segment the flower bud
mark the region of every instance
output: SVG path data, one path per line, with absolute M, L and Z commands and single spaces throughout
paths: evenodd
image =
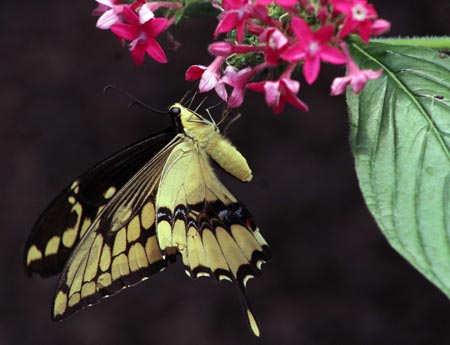
M 208 49 L 211 54 L 217 56 L 228 56 L 234 53 L 234 45 L 229 42 L 223 41 L 221 42 L 217 42 L 210 44 Z

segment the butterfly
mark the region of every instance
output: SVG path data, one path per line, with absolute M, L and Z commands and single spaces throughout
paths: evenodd
M 248 279 L 260 276 L 262 264 L 268 262 L 271 256 L 267 243 L 256 226 L 249 211 L 217 178 L 211 161 L 241 181 L 251 181 L 252 173 L 245 158 L 220 132 L 212 117 L 207 118 L 179 103 L 175 103 L 164 114 L 171 116 L 173 124 L 169 129 L 127 147 L 91 168 L 60 193 L 38 219 L 26 243 L 25 262 L 27 272 L 31 275 L 35 273 L 45 277 L 61 273 L 53 301 L 52 319 L 60 320 L 144 280 L 161 271 L 181 256 L 187 275 L 192 278 L 210 277 L 218 281 L 229 281 L 237 286 L 249 328 L 256 336 L 260 336 L 260 329 L 248 300 L 245 289 Z

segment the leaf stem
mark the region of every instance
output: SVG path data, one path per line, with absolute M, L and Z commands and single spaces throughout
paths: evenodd
M 398 37 L 400 38 L 384 38 L 372 39 L 371 42 L 376 42 L 389 44 L 400 45 L 404 45 L 424 47 L 434 49 L 450 50 L 450 36 L 444 36 L 440 37 L 432 36 L 427 37 L 418 37 L 404 38 Z

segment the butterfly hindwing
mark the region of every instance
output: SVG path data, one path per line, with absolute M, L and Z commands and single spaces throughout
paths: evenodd
M 259 336 L 259 328 L 245 293 L 246 282 L 251 278 L 260 275 L 261 264 L 270 260 L 270 254 L 267 244 L 254 224 L 249 212 L 226 188 L 218 179 L 212 168 L 207 155 L 198 149 L 189 141 L 185 141 L 172 151 L 162 175 L 157 196 L 157 235 L 161 250 L 169 255 L 177 252 L 181 254 L 186 272 L 192 278 L 211 276 L 217 280 L 227 280 L 233 282 L 238 286 L 249 325 L 253 332 Z
M 49 276 L 60 272 L 75 247 L 92 223 L 98 213 L 135 173 L 175 136 L 175 132 L 171 130 L 151 137 L 130 146 L 115 154 L 95 166 L 82 175 L 58 195 L 37 221 L 27 241 L 25 249 L 25 264 L 28 274 L 37 273 L 43 276 Z

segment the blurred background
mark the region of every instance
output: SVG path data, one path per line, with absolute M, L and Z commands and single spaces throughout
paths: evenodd
M 209 64 L 211 58 L 206 51 L 216 20 L 193 20 L 169 31 L 182 45 L 176 52 L 167 50 L 167 38 L 160 39 L 170 61 L 165 66 L 148 59 L 140 69 L 134 66 L 127 50 L 123 49 L 113 34 L 95 29 L 96 18 L 91 16 L 95 1 L 70 1 L 42 0 L 26 2 L 4 1 L 0 15 L 0 125 L 1 149 L 0 250 L 0 344 L 208 344 L 297 344 L 314 345 L 337 344 L 448 344 L 450 340 L 450 304 L 448 299 L 391 249 L 369 214 L 360 193 L 348 141 L 348 123 L 344 97 L 329 97 L 329 85 L 333 78 L 344 73 L 343 68 L 324 66 L 318 82 L 311 87 L 303 86 L 299 96 L 311 107 L 307 114 L 289 107 L 277 117 L 265 106 L 262 95 L 248 92 L 242 119 L 229 130 L 230 138 L 247 158 L 255 175 L 252 183 L 242 184 L 224 176 L 225 183 L 249 208 L 271 247 L 274 261 L 264 267 L 262 278 L 250 282 L 248 292 L 262 327 L 263 339 L 257 340 L 247 330 L 236 291 L 230 284 L 217 284 L 207 279 L 190 280 L 178 264 L 141 284 L 59 323 L 50 321 L 50 306 L 57 279 L 26 278 L 22 265 L 23 246 L 35 220 L 55 195 L 85 169 L 124 146 L 165 128 L 169 123 L 138 107 L 127 110 L 128 99 L 120 94 L 102 94 L 102 88 L 108 84 L 119 86 L 154 107 L 162 109 L 180 98 L 193 85 L 184 81 L 184 72 L 190 64 Z M 380 16 L 392 22 L 391 35 L 442 35 L 450 33 L 450 4 L 448 0 L 373 0 Z

